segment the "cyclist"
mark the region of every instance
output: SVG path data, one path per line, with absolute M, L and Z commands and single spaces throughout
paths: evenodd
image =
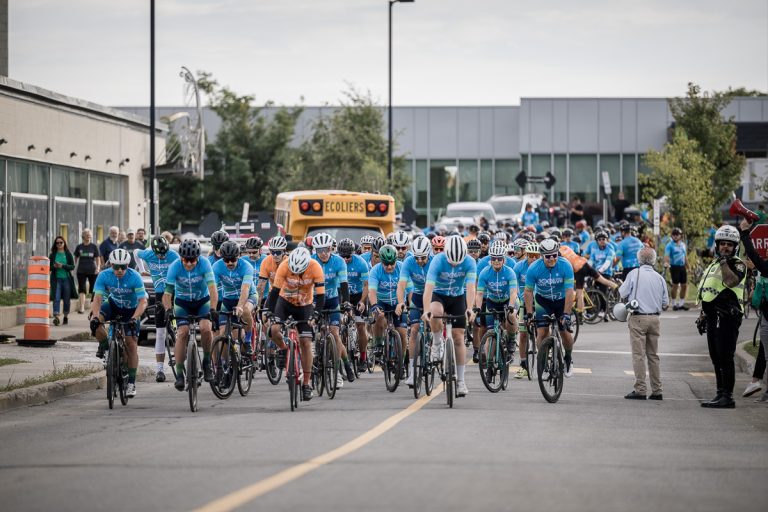
M 239 249 L 236 243 L 232 241 L 227 241 L 222 244 L 219 251 L 221 259 L 215 263 L 212 268 L 217 287 L 221 290 L 221 299 L 219 303 L 221 307 L 221 311 L 225 313 L 230 312 L 241 318 L 245 326 L 244 355 L 248 357 L 252 356 L 251 343 L 253 324 L 253 312 L 257 302 L 256 292 L 254 284 L 254 268 L 245 258 L 239 258 Z M 224 334 L 224 326 L 227 317 L 219 316 L 220 334 Z
M 466 351 L 464 343 L 464 336 L 467 319 L 472 320 L 473 314 L 471 307 L 475 300 L 476 262 L 467 253 L 466 243 L 461 237 L 451 236 L 445 242 L 445 251 L 435 256 L 430 266 L 424 291 L 425 310 L 422 319 L 430 322 L 434 338 L 431 353 L 432 360 L 442 360 L 443 340 L 443 321 L 432 317 L 446 314 L 461 316 L 461 318 L 453 321 L 452 337 L 453 336 L 457 367 L 457 396 L 466 396 L 468 392 L 464 377 Z
M 609 235 L 604 231 L 597 233 L 595 238 L 596 246 L 590 252 L 589 261 L 590 265 L 598 271 L 602 275 L 610 278 L 613 274 L 613 263 L 615 256 L 615 251 L 609 242 Z
M 368 294 L 368 289 L 369 269 L 367 264 L 361 256 L 354 254 L 355 246 L 353 240 L 346 238 L 338 242 L 338 254 L 345 261 L 347 268 L 347 275 L 350 298 L 350 302 L 356 314 L 354 316 L 358 338 L 358 345 L 360 362 L 365 364 L 367 360 L 367 350 L 368 338 L 364 317 L 366 310 L 366 302 Z
M 412 282 L 413 290 L 410 301 L 412 308 L 409 313 L 408 321 L 410 333 L 408 340 L 409 353 L 414 354 L 416 342 L 418 335 L 421 314 L 423 313 L 423 295 L 429 267 L 432 260 L 430 239 L 420 236 L 413 241 L 412 247 L 413 255 L 407 258 L 402 266 L 397 287 L 397 303 L 396 314 L 400 315 L 404 309 L 408 285 Z M 410 371 L 406 382 L 409 386 L 413 386 L 413 371 Z M 411 364 L 415 366 L 416 360 L 411 357 Z
M 590 265 L 585 257 L 579 255 L 568 246 L 560 245 L 559 254 L 570 263 L 574 272 L 575 283 L 576 307 L 578 314 L 582 314 L 584 310 L 584 293 L 585 281 L 587 277 L 592 277 L 596 282 L 605 287 L 614 289 L 618 287 L 618 284 L 604 277 Z
M 510 355 L 514 350 L 514 334 L 517 330 L 517 321 L 515 312 L 517 304 L 517 277 L 513 269 L 505 265 L 506 251 L 506 243 L 497 240 L 490 246 L 489 253 L 491 260 L 490 267 L 485 268 L 478 277 L 477 292 L 475 298 L 475 311 L 496 312 L 503 312 L 505 307 L 509 307 L 511 314 L 504 318 L 503 326 L 506 333 L 507 348 Z M 494 316 L 485 316 L 485 328 L 494 327 Z M 484 334 L 485 329 L 481 328 L 477 335 L 480 340 Z
M 669 268 L 672 282 L 671 295 L 673 306 L 673 310 L 688 310 L 689 308 L 685 303 L 685 299 L 687 295 L 687 250 L 686 245 L 682 240 L 682 230 L 676 226 L 671 232 L 672 240 L 665 246 L 664 266 Z M 678 297 L 678 289 L 679 291 L 679 300 Z
M 481 251 L 480 258 L 488 256 L 489 252 L 489 245 L 491 241 L 490 236 L 488 232 L 480 232 L 477 237 L 481 244 Z
M 636 236 L 632 235 L 632 228 L 628 223 L 621 227 L 622 240 L 618 245 L 615 258 L 613 263 L 621 262 L 622 270 L 622 279 L 626 281 L 626 276 L 633 270 L 639 266 L 637 253 L 644 245 Z
M 397 253 L 397 257 L 398 261 L 403 261 L 409 256 L 413 254 L 409 251 L 410 239 L 409 235 L 403 231 L 398 231 L 394 233 L 393 240 L 393 244 L 396 249 Z
M 151 241 L 151 248 L 146 249 L 138 252 L 136 256 L 145 262 L 153 282 L 153 286 L 156 298 L 154 307 L 156 332 L 155 350 L 156 360 L 156 382 L 165 382 L 164 364 L 166 349 L 166 327 L 165 310 L 162 306 L 162 298 L 164 293 L 168 269 L 173 262 L 179 259 L 179 254 L 171 250 L 168 242 L 163 236 L 154 236 Z
M 580 250 L 578 242 L 572 240 L 573 234 L 573 230 L 569 228 L 565 228 L 562 232 L 562 236 L 561 247 L 564 246 L 571 248 L 576 254 L 579 254 Z
M 525 258 L 518 262 L 513 268 L 518 281 L 518 306 L 524 305 L 524 295 L 527 272 L 531 265 L 537 261 L 540 257 L 539 244 L 535 242 L 527 242 L 525 249 Z M 528 378 L 527 355 L 528 333 L 525 322 L 521 322 L 522 318 L 519 318 L 519 327 L 524 327 L 520 331 L 519 342 L 521 358 L 521 365 L 515 376 L 516 379 Z
M 367 253 L 371 251 L 371 246 L 373 242 L 374 238 L 372 235 L 363 235 L 361 238 L 360 244 L 361 252 L 363 253 Z
M 128 368 L 128 382 L 125 395 L 130 398 L 137 396 L 135 384 L 139 358 L 138 357 L 137 338 L 140 328 L 140 319 L 147 306 L 147 294 L 140 275 L 136 270 L 128 268 L 131 262 L 131 256 L 127 250 L 118 248 L 111 252 L 108 259 L 110 267 L 99 273 L 94 285 L 94 293 L 91 309 L 90 331 L 99 342 L 97 357 L 103 358 L 108 346 L 108 332 L 102 323 L 119 317 L 124 321 L 133 321 L 124 329 Z
M 204 317 L 217 309 L 218 294 L 214 276 L 209 260 L 201 257 L 201 249 L 197 239 L 186 239 L 179 245 L 179 254 L 181 259 L 176 261 L 169 267 L 163 299 L 163 305 L 166 309 L 166 315 L 173 315 L 176 319 L 177 331 L 175 351 L 176 375 L 175 388 L 182 392 L 185 386 L 184 375 L 184 364 L 187 342 L 189 335 L 189 315 Z M 219 319 L 215 316 L 210 319 L 201 319 L 199 323 L 204 355 L 203 362 L 204 378 L 207 383 L 213 378 L 211 367 L 212 322 L 217 324 Z
M 254 275 L 256 278 L 259 274 L 261 265 L 263 263 L 267 256 L 263 255 L 261 250 L 263 246 L 263 242 L 261 238 L 256 236 L 247 239 L 245 243 L 245 249 L 247 257 L 246 261 L 250 263 L 254 270 Z
M 219 251 L 222 244 L 229 240 L 229 234 L 223 230 L 219 230 L 214 232 L 211 236 L 210 241 L 212 246 L 212 250 L 208 257 L 210 264 L 213 265 L 220 257 Z
M 385 313 L 395 312 L 393 323 L 399 334 L 404 350 L 406 339 L 406 327 L 407 323 L 399 303 L 397 290 L 403 262 L 397 261 L 397 250 L 392 245 L 383 245 L 379 251 L 380 262 L 373 267 L 369 273 L 368 296 L 370 307 L 370 312 L 375 321 L 372 327 L 372 331 L 375 347 L 381 347 L 384 343 L 384 333 L 387 326 Z
M 533 263 L 527 271 L 524 296 L 526 316 L 526 320 L 535 318 L 537 329 L 537 336 L 536 343 L 538 347 L 543 339 L 549 334 L 549 322 L 542 317 L 546 315 L 555 314 L 558 319 L 558 328 L 562 338 L 565 351 L 566 377 L 572 377 L 572 356 L 573 340 L 570 332 L 571 320 L 571 313 L 574 302 L 574 275 L 573 268 L 567 260 L 559 255 L 559 243 L 551 239 L 544 239 L 539 246 L 542 259 Z M 536 303 L 534 316 L 534 297 Z
M 434 255 L 436 255 L 444 251 L 445 245 L 445 239 L 442 235 L 438 235 L 431 239 L 432 250 Z
M 366 252 L 361 255 L 371 269 L 378 261 L 378 252 L 381 247 L 385 244 L 385 239 L 380 236 L 375 238 L 374 238 L 371 244 L 371 250 L 368 252 Z
M 481 242 L 475 238 L 473 238 L 466 242 L 469 255 L 477 262 L 479 259 L 481 254 L 482 246 Z
M 312 329 L 308 321 L 317 315 L 317 311 L 323 310 L 325 300 L 325 280 L 320 263 L 312 259 L 309 249 L 303 248 L 293 250 L 287 260 L 282 262 L 277 270 L 267 302 L 267 308 L 275 314 L 275 321 L 270 330 L 270 337 L 282 351 L 286 351 L 287 347 L 280 328 L 281 322 L 290 316 L 296 321 L 299 338 L 303 373 L 302 382 L 302 396 L 305 401 L 312 400 L 312 389 L 310 383 L 312 372 Z
M 590 237 L 587 228 L 588 226 L 586 220 L 580 220 L 575 223 L 575 229 L 573 235 L 574 239 L 579 245 L 580 249 L 588 242 Z
M 334 239 L 327 233 L 322 232 L 314 236 L 313 245 L 315 252 L 312 258 L 320 263 L 325 280 L 325 287 L 324 308 L 317 308 L 317 312 L 325 309 L 335 311 L 329 315 L 329 328 L 336 342 L 338 355 L 340 354 L 348 381 L 352 383 L 355 379 L 354 371 L 348 358 L 347 351 L 341 340 L 340 331 L 340 325 L 341 317 L 340 306 L 346 311 L 352 308 L 349 302 L 349 289 L 347 279 L 347 266 L 344 260 L 338 254 L 332 254 Z M 338 374 L 337 387 L 343 387 L 343 381 L 340 374 Z
M 268 245 L 270 254 L 263 259 L 259 271 L 259 282 L 257 288 L 257 295 L 262 298 L 262 307 L 265 302 L 269 291 L 269 287 L 273 284 L 277 269 L 284 259 L 287 248 L 287 240 L 282 236 L 275 236 L 270 240 Z

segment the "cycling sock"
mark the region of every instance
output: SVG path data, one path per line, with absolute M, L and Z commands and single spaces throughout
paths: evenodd
M 103 350 L 107 350 L 108 348 L 108 343 L 105 339 L 104 341 L 99 341 L 99 348 Z
M 210 362 L 211 358 L 211 352 L 204 351 L 203 363 L 204 362 Z
M 165 352 L 166 329 L 163 327 L 156 327 L 156 333 L 155 354 L 164 354 Z
M 250 343 L 252 338 L 252 331 L 248 331 L 245 335 L 245 341 L 246 343 Z
M 345 366 L 349 365 L 349 361 L 348 356 L 343 356 L 342 359 L 342 361 Z
M 179 376 L 183 374 L 184 370 L 184 364 L 182 363 L 178 363 L 174 366 L 176 367 L 176 372 L 177 376 Z
M 367 355 L 366 351 L 361 351 L 360 356 L 360 360 L 361 362 L 365 362 L 367 359 Z
M 137 372 L 137 368 L 129 368 L 128 371 L 128 381 L 129 383 L 133 383 L 135 384 Z
M 465 365 L 457 365 L 457 381 L 464 381 Z
M 156 362 L 156 367 L 158 372 L 159 372 L 163 371 L 164 367 L 164 362 Z
M 525 369 L 527 372 L 528 367 L 527 362 L 527 360 L 521 360 L 520 363 L 521 368 Z
M 570 364 L 572 360 L 572 349 L 565 349 L 565 358 L 564 356 L 565 362 Z

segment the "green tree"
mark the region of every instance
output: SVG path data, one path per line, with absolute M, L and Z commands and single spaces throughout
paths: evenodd
M 372 100 L 369 93 L 364 95 L 352 88 L 344 93 L 346 100 L 329 116 L 321 117 L 314 122 L 312 136 L 303 143 L 294 162 L 291 174 L 284 186 L 284 190 L 303 189 L 341 189 L 360 191 L 391 193 L 395 198 L 398 209 L 402 207 L 409 180 L 404 171 L 404 160 L 401 156 L 393 158 L 393 185 L 389 187 L 387 175 L 387 141 L 384 135 L 384 122 L 381 109 Z
M 675 131 L 683 130 L 688 137 L 698 143 L 698 149 L 715 168 L 711 183 L 715 204 L 719 206 L 727 201 L 740 184 L 740 178 L 746 162 L 744 156 L 736 153 L 736 127 L 731 120 L 723 120 L 721 113 L 733 97 L 734 91 L 705 93 L 698 85 L 689 82 L 686 97 L 670 99 L 669 105 L 675 121 Z M 711 208 L 710 215 L 713 210 L 717 213 L 717 208 Z
M 696 245 L 696 241 L 712 223 L 712 211 L 718 203 L 710 185 L 716 171 L 714 164 L 701 151 L 698 143 L 688 137 L 684 130 L 676 129 L 672 142 L 665 145 L 662 151 L 651 150 L 644 156 L 646 165 L 652 170 L 651 174 L 638 176 L 639 181 L 644 186 L 643 199 L 651 204 L 654 199 L 666 196 L 669 209 L 675 217 L 677 223 L 685 232 L 692 247 Z

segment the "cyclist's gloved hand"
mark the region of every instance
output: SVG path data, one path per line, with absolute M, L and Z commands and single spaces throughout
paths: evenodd
M 92 318 L 90 321 L 90 327 L 91 335 L 95 337 L 96 331 L 101 323 L 98 318 Z
M 220 327 L 219 322 L 219 315 L 216 313 L 212 313 L 211 316 L 212 329 L 215 331 L 218 331 Z
M 312 317 L 313 319 L 316 323 L 320 321 L 322 315 L 320 311 L 314 311 Z
M 133 319 L 135 323 L 135 328 L 137 333 L 140 332 L 140 325 L 141 319 L 139 318 L 135 318 L 137 319 Z
M 567 314 L 563 314 L 562 318 L 563 324 L 566 330 L 570 332 L 571 330 L 572 324 L 572 320 L 571 315 L 566 313 Z
M 342 311 L 343 310 L 346 312 L 350 311 L 354 309 L 352 305 L 348 302 L 344 302 L 341 307 L 342 307 Z

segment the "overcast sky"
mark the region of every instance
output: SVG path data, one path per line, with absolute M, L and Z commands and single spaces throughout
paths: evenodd
M 768 0 L 417 0 L 413 3 L 394 4 L 393 29 L 394 50 L 393 105 L 517 105 L 522 97 L 554 97 L 681 96 L 690 80 L 709 90 L 740 86 L 768 91 Z M 184 101 L 179 69 L 183 64 L 194 71 L 205 70 L 240 94 L 254 94 L 259 104 L 271 99 L 280 104 L 336 104 L 349 83 L 372 94 L 382 105 L 387 102 L 387 0 L 156 0 L 156 89 L 157 105 L 180 105 Z M 11 78 L 105 105 L 149 105 L 149 0 L 10 0 L 10 73 Z

